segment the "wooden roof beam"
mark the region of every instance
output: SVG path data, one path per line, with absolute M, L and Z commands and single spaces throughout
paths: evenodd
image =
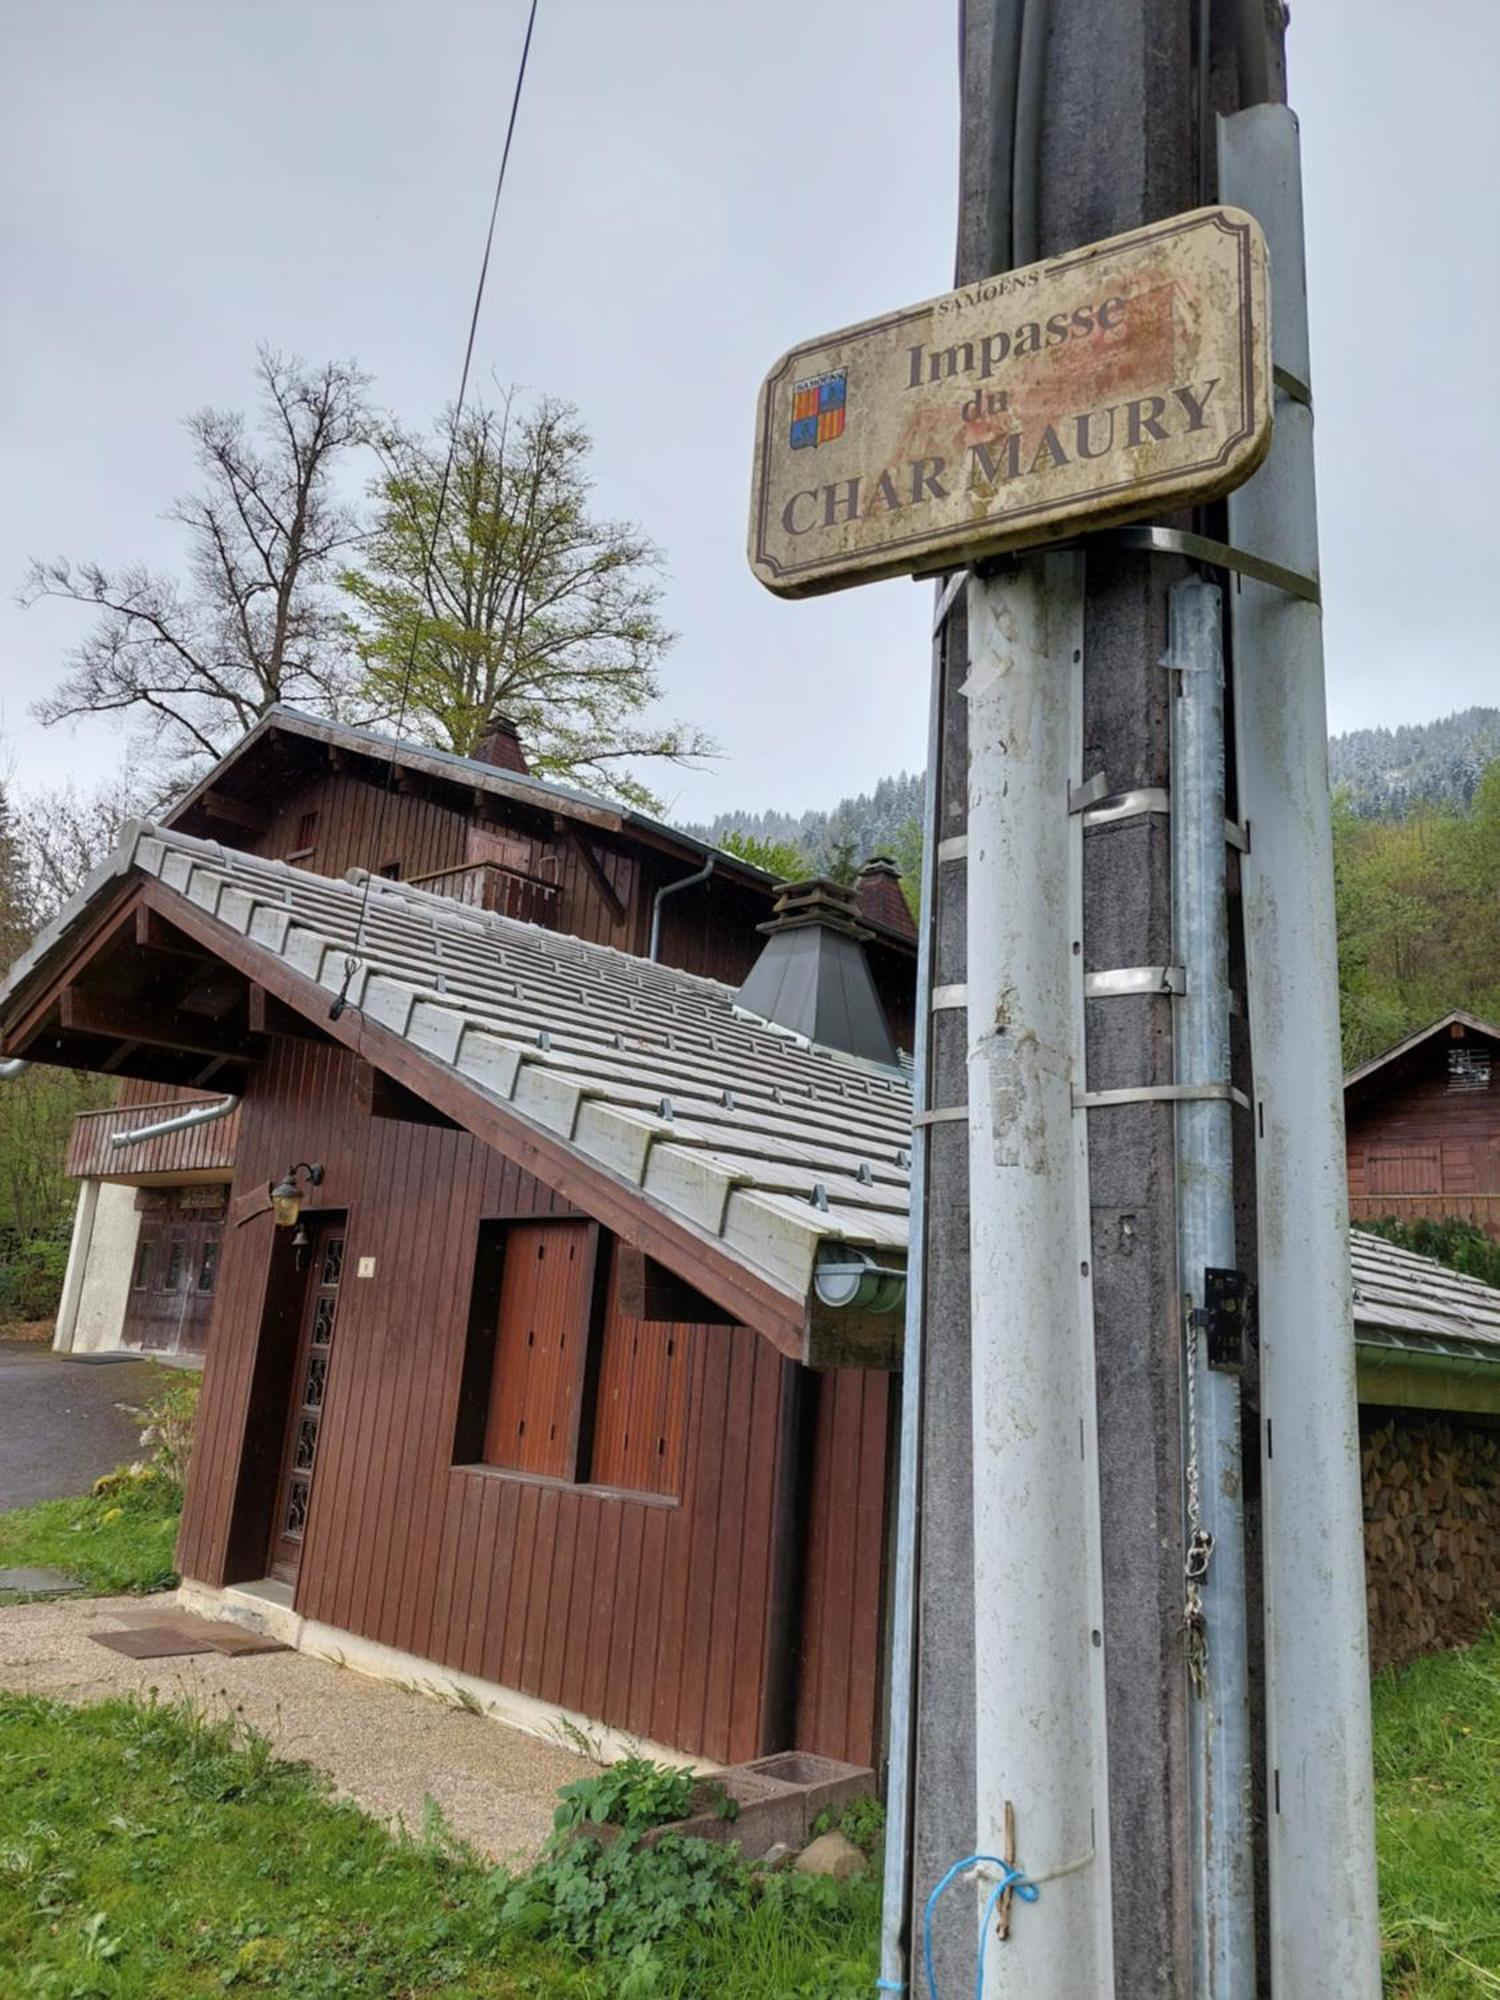
M 211 789 L 201 794 L 193 804 L 207 816 L 243 830 L 259 833 L 265 831 L 270 823 L 270 813 L 266 808 L 252 805 L 233 798 L 218 789 Z
M 244 1029 L 170 1007 L 144 1006 L 89 993 L 74 984 L 62 987 L 59 997 L 61 1027 L 66 1031 L 145 1046 L 210 1057 L 251 1058 L 256 1052 L 252 1037 Z

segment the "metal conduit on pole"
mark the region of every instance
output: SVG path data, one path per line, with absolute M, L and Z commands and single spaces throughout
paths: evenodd
M 1235 1264 L 1232 1102 L 1221 1097 L 1180 1103 L 1176 1113 L 1179 1266 L 1185 1318 L 1186 1630 L 1188 1644 L 1194 1990 L 1204 2000 L 1252 2000 L 1256 1992 L 1251 1760 L 1240 1384 L 1244 1358 L 1243 1297 L 1228 1286 L 1222 1308 L 1214 1306 L 1214 1274 L 1230 1274 Z M 1220 589 L 1204 580 L 1189 577 L 1171 587 L 1168 666 L 1180 675 L 1173 714 L 1171 803 L 1176 954 L 1185 972 L 1185 990 L 1174 1005 L 1176 1081 L 1189 1086 L 1227 1082 L 1230 1059 L 1225 817 L 1224 682 Z M 1222 1348 L 1214 1311 L 1225 1315 Z
M 1085 1114 L 1076 1108 L 1082 970 L 1072 946 L 1079 831 L 1068 812 L 1083 638 L 1082 558 L 1050 555 L 969 584 L 968 1036 L 973 1451 L 976 1851 L 1017 1865 L 1040 1894 L 1015 1903 L 1006 1937 L 992 1920 L 980 1938 L 984 1993 L 998 2000 L 1088 2000 L 1114 1991 L 1099 1546 L 1099 1485 L 1086 1207 Z M 998 1875 L 978 1869 L 976 1919 L 989 1915 Z

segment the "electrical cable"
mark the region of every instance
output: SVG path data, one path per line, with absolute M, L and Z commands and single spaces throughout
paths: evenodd
M 457 450 L 461 421 L 496 230 L 499 207 L 516 126 L 539 1 L 531 0 L 473 303 L 458 391 L 449 431 L 449 442 L 422 571 L 422 602 L 430 601 L 432 572 Z M 353 945 L 345 963 L 345 974 L 341 989 L 330 1008 L 330 1019 L 337 1019 L 344 1010 L 351 981 L 358 965 L 367 920 L 370 891 L 398 758 L 399 741 L 405 720 L 423 621 L 420 601 L 413 618 L 410 642 L 402 674 L 394 737 L 384 785 L 380 792 Z

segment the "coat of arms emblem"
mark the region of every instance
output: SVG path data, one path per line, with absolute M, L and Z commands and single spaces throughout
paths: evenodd
M 790 437 L 790 444 L 793 449 L 822 445 L 837 439 L 845 429 L 846 371 L 839 370 L 794 383 Z

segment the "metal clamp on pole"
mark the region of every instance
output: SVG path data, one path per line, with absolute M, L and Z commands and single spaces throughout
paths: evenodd
M 1216 540 L 1182 530 L 1153 525 L 1138 525 L 1097 531 L 1066 545 L 1073 548 L 1108 546 L 1151 553 L 1177 555 L 1267 584 L 1303 601 L 1321 605 L 1321 587 L 1315 578 Z
M 1181 966 L 1138 966 L 1103 970 L 1085 974 L 1083 988 L 1085 999 L 1182 994 L 1186 989 L 1186 974 Z
M 1247 1110 L 1251 1108 L 1248 1097 L 1230 1083 L 1213 1081 L 1196 1084 L 1170 1084 L 1091 1091 L 1073 1091 L 1074 1109 L 1099 1109 L 1139 1103 L 1181 1103 L 1197 1101 L 1228 1101 Z

